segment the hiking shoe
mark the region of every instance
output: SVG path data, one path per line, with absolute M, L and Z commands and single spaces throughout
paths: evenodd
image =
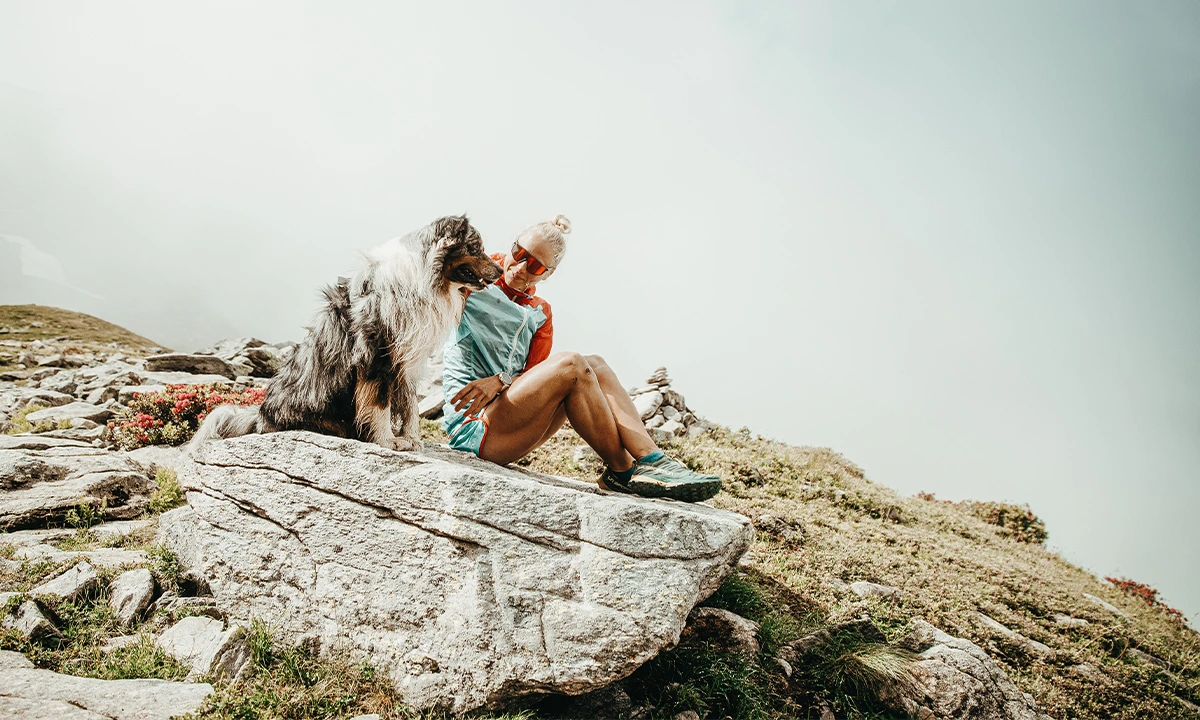
M 606 489 L 653 498 L 667 498 L 689 502 L 708 500 L 719 492 L 722 482 L 718 476 L 695 473 L 679 462 L 664 455 L 655 461 L 649 462 L 643 460 L 636 463 L 631 478 L 625 482 L 609 469 L 600 477 L 599 484 Z

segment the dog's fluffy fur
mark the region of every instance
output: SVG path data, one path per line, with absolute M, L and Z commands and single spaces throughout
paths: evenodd
M 461 316 L 467 290 L 482 290 L 501 276 L 501 268 L 485 254 L 479 233 L 464 216 L 443 217 L 425 227 L 367 252 L 367 266 L 352 279 L 323 289 L 325 303 L 304 339 L 269 384 L 261 407 L 222 406 L 209 415 L 192 442 L 193 447 L 212 439 L 285 430 L 305 430 L 373 442 L 388 448 L 407 450 L 420 448 L 416 387 L 425 374 L 427 359 Z M 402 430 L 400 438 L 393 434 L 392 417 L 398 417 Z

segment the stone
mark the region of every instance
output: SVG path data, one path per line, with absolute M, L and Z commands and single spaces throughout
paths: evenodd
M 43 441 L 41 448 L 0 449 L 0 529 L 15 530 L 65 523 L 66 513 L 83 501 L 97 508 L 106 503 L 105 519 L 130 519 L 140 516 L 146 508 L 153 485 L 144 468 L 127 457 L 71 441 L 59 439 L 52 443 Z
M 377 714 L 366 714 L 364 715 L 360 715 L 350 719 L 351 720 L 382 720 L 381 716 Z
M 641 420 L 645 421 L 655 414 L 662 405 L 663 397 L 661 392 L 655 391 L 654 392 L 642 394 L 633 399 L 635 408 L 639 414 Z
M 922 620 L 916 619 L 910 623 L 910 633 L 897 644 L 920 655 L 911 668 L 913 682 L 884 688 L 879 698 L 896 711 L 904 712 L 913 717 L 952 720 L 1052 720 L 1036 706 L 1031 696 L 1021 691 L 982 649 L 966 639 L 952 637 Z
M 227 630 L 222 621 L 206 617 L 193 616 L 184 618 L 157 637 L 156 643 L 164 652 L 190 668 L 188 680 L 210 675 L 220 678 L 237 679 L 250 660 L 250 651 L 244 626 L 234 624 Z
M 68 561 L 75 558 L 82 558 L 94 566 L 107 568 L 141 564 L 148 562 L 147 552 L 140 550 L 128 550 L 113 548 L 100 548 L 84 551 L 64 551 L 47 544 L 39 544 L 19 548 L 14 554 L 14 558 L 38 562 L 43 561 L 57 563 Z
M 109 605 L 122 625 L 128 625 L 148 607 L 154 595 L 155 583 L 150 570 L 143 568 L 125 571 L 113 581 L 110 587 Z
M 1052 614 L 1051 618 L 1057 626 L 1070 628 L 1085 627 L 1090 625 L 1089 621 L 1081 618 L 1077 618 L 1064 614 Z
M 55 354 L 48 356 L 39 358 L 37 363 L 39 367 L 48 368 L 71 368 L 80 367 L 85 364 L 84 360 L 78 356 L 72 355 Z
M 759 648 L 757 637 L 760 625 L 727 610 L 711 607 L 697 607 L 690 613 L 688 625 L 683 634 L 685 639 L 699 639 L 710 643 L 726 651 L 749 656 L 757 655 Z
M 901 591 L 895 587 L 864 581 L 859 581 L 850 584 L 849 588 L 852 593 L 861 598 L 886 598 L 898 595 Z
M 104 680 L 65 675 L 42 669 L 30 668 L 0 669 L 0 709 L 13 706 L 18 713 L 4 717 L 25 718 L 42 717 L 57 720 L 163 720 L 197 711 L 206 696 L 212 692 L 212 685 L 150 680 Z
M 0 397 L 0 408 L 11 413 L 31 405 L 37 405 L 45 408 L 65 405 L 74 401 L 74 397 L 69 394 L 37 388 L 17 388 L 10 390 L 6 390 Z
M 1122 618 L 1128 618 L 1128 615 L 1123 611 L 1106 601 L 1096 596 L 1087 593 L 1083 593 L 1083 598 L 1088 601 Z
M 647 385 L 628 390 L 629 395 L 632 397 L 653 392 L 658 391 L 658 386 L 651 385 Z
M 646 428 L 649 430 L 653 430 L 662 426 L 666 422 L 666 418 L 661 414 L 656 414 L 644 423 Z
M 676 420 L 666 420 L 657 430 L 670 436 L 679 436 L 686 433 L 686 427 L 681 423 Z
M 39 388 L 69 395 L 74 395 L 77 386 L 74 373 L 67 371 L 63 371 L 43 380 L 39 384 Z
M 166 390 L 166 385 L 128 385 L 120 388 L 117 395 L 117 401 L 124 405 L 129 405 L 132 400 L 139 395 L 144 394 L 162 392 Z
M 418 413 L 422 418 L 429 419 L 439 418 L 443 411 L 443 394 L 439 385 L 436 393 L 428 395 L 419 401 L 418 406 Z
M 674 716 L 673 720 L 701 720 L 700 716 L 695 710 L 690 710 L 679 713 Z
M 101 647 L 101 653 L 108 654 L 113 652 L 140 644 L 145 636 L 139 635 L 125 635 L 111 638 L 106 641 Z
M 45 409 L 30 413 L 25 417 L 32 425 L 45 421 L 51 421 L 56 422 L 64 420 L 70 421 L 79 417 L 99 423 L 106 422 L 113 414 L 112 410 L 107 407 L 93 405 L 85 402 L 78 401 L 63 405 Z
M 664 401 L 664 405 L 671 407 L 680 413 L 688 411 L 684 397 L 679 393 L 670 389 L 663 390 Z
M 1030 639 L 1011 629 L 982 612 L 977 612 L 976 617 L 982 624 L 1014 644 L 1024 649 L 1032 655 L 1045 659 L 1054 657 L 1054 651 L 1043 643 Z
M 211 355 L 164 354 L 147 357 L 144 366 L 147 371 L 154 372 L 182 372 L 200 375 L 218 375 L 230 380 L 235 379 L 237 375 L 227 362 L 219 357 Z
M 661 408 L 661 415 L 668 421 L 676 421 L 681 423 L 682 414 L 674 407 L 664 404 Z
M 114 400 L 119 398 L 119 390 L 114 387 L 110 387 L 106 386 L 93 389 L 88 392 L 85 397 L 85 401 L 92 404 L 101 404 L 110 400 Z
M 360 442 L 302 432 L 283 432 L 214 441 L 198 448 L 179 477 L 188 492 L 189 505 L 161 515 L 159 540 L 192 572 L 205 579 L 218 606 L 237 619 L 262 618 L 287 639 L 309 639 L 323 652 L 350 650 L 390 675 L 404 703 L 414 709 L 441 708 L 458 713 L 534 693 L 585 694 L 624 677 L 662 650 L 676 645 L 689 611 L 719 586 L 752 541 L 753 531 L 747 518 L 711 507 L 604 492 L 593 484 L 494 465 L 468 454 L 437 447 L 403 453 Z
M 42 612 L 37 603 L 32 600 L 25 600 L 12 612 L 4 617 L 0 622 L 0 626 L 17 631 L 23 636 L 31 640 L 37 640 L 49 637 L 59 637 L 60 633 L 57 628 Z
M 65 600 L 74 599 L 92 590 L 100 583 L 95 568 L 86 561 L 81 561 L 53 579 L 34 588 L 30 591 L 30 595 L 52 595 Z

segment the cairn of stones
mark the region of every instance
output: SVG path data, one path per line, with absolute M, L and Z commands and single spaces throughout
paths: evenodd
M 639 414 L 647 429 L 657 436 L 668 436 L 699 435 L 710 427 L 709 423 L 691 411 L 686 404 L 684 396 L 671 388 L 671 383 L 666 367 L 658 367 L 647 380 L 645 385 L 630 389 L 629 393 Z

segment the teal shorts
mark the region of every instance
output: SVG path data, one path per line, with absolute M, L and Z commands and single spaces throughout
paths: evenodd
M 488 427 L 485 418 L 471 418 L 464 421 L 449 438 L 449 445 L 452 449 L 470 452 L 478 456 L 488 431 Z

